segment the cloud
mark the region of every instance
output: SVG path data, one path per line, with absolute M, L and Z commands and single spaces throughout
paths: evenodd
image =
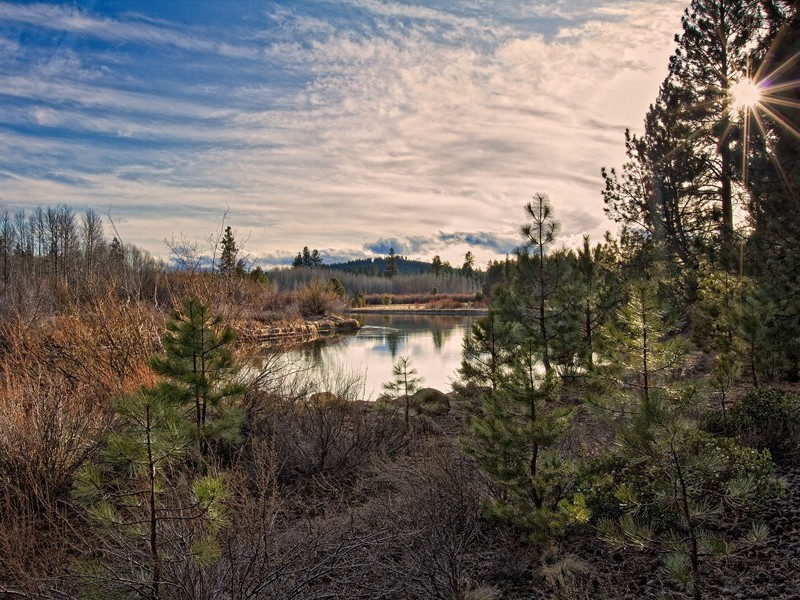
M 470 232 L 445 232 L 441 231 L 434 235 L 426 236 L 419 236 L 383 238 L 364 244 L 363 249 L 377 255 L 387 255 L 392 248 L 397 254 L 424 257 L 437 252 L 441 252 L 452 246 L 467 246 L 473 248 L 488 250 L 496 254 L 503 254 L 512 252 L 521 242 L 520 236 L 508 236 L 484 231 Z
M 117 43 L 121 41 L 132 42 L 145 45 L 168 45 L 194 52 L 210 52 L 233 58 L 244 58 L 255 59 L 261 57 L 257 49 L 210 40 L 197 36 L 189 35 L 173 28 L 144 22 L 118 20 L 94 15 L 66 5 L 38 3 L 28 4 L 17 4 L 0 2 L 0 20 L 11 21 L 48 29 L 72 32 L 78 34 L 91 36 Z
M 126 217 L 124 236 L 162 254 L 162 240 L 174 232 L 192 231 L 202 238 L 229 205 L 232 224 L 248 234 L 251 252 L 272 261 L 286 260 L 302 245 L 331 249 L 330 256 L 385 254 L 392 244 L 399 254 L 426 256 L 475 248 L 481 261 L 514 248 L 524 204 L 534 192 L 549 192 L 568 242 L 588 231 L 596 240 L 610 225 L 602 214 L 600 167 L 624 160 L 623 130 L 638 127 L 665 71 L 684 0 L 522 2 L 517 0 L 454 3 L 353 0 L 346 2 L 306 3 L 253 12 L 237 39 L 225 39 L 207 23 L 182 24 L 133 16 L 111 17 L 61 5 L 0 3 L 0 19 L 34 31 L 69 30 L 77 46 L 60 50 L 54 63 L 42 60 L 49 48 L 19 47 L 20 59 L 39 68 L 17 67 L 0 73 L 0 91 L 7 99 L 0 125 L 6 143 L 0 148 L 5 200 L 18 204 L 75 203 L 103 208 L 111 204 Z M 0 62 L 7 52 L 0 42 Z M 119 41 L 138 44 L 134 50 Z

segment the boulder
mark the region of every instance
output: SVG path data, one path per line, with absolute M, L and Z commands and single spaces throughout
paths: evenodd
M 423 388 L 416 392 L 411 398 L 411 404 L 418 414 L 435 415 L 439 416 L 447 414 L 450 410 L 450 401 L 447 395 L 433 388 Z
M 309 402 L 315 404 L 323 405 L 324 404 L 334 404 L 340 401 L 339 397 L 331 392 L 327 391 L 312 394 L 309 398 Z

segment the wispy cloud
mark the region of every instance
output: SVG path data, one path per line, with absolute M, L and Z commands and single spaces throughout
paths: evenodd
M 3 198 L 14 205 L 62 202 L 113 208 L 121 216 L 126 235 L 161 254 L 163 239 L 178 231 L 203 235 L 215 227 L 214 218 L 230 206 L 231 223 L 249 237 L 248 250 L 268 261 L 284 261 L 304 245 L 327 249 L 329 256 L 358 256 L 385 253 L 389 242 L 400 253 L 429 258 L 434 252 L 455 260 L 471 247 L 482 261 L 514 248 L 524 202 L 536 191 L 550 192 L 570 244 L 587 231 L 597 238 L 609 225 L 601 212 L 599 168 L 623 160 L 622 130 L 638 126 L 663 76 L 684 1 L 666 0 L 524 2 L 520 0 L 463 3 L 350 0 L 264 5 L 246 2 L 234 36 L 202 20 L 202 9 L 193 21 L 161 4 L 147 16 L 91 12 L 60 4 L 0 4 L 0 67 L 0 92 L 7 100 L 0 124 L 7 144 L 0 148 L 0 172 L 5 172 Z M 15 36 L 20 32 L 67 31 L 73 47 L 48 47 L 50 36 Z
M 43 3 L 19 4 L 0 2 L 0 20 L 22 23 L 40 28 L 71 32 L 117 43 L 123 41 L 146 45 L 167 45 L 193 52 L 207 52 L 216 53 L 233 58 L 242 58 L 255 59 L 261 57 L 258 49 L 208 39 L 184 33 L 175 29 L 146 22 L 127 21 L 102 17 L 85 12 L 75 7 L 63 4 L 47 4 Z

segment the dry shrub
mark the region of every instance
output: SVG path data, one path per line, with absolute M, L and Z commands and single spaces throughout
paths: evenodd
M 477 597 L 492 597 L 493 591 L 476 580 L 481 559 L 479 551 L 482 542 L 480 518 L 484 487 L 474 463 L 463 455 L 449 441 L 427 440 L 416 450 L 414 459 L 376 462 L 374 478 L 366 492 L 372 499 L 364 513 L 364 525 L 367 530 L 388 532 L 389 543 L 372 547 L 374 580 L 384 582 L 387 588 L 397 590 L 393 597 L 412 598 L 449 598 L 465 600 Z
M 216 535 L 216 554 L 209 560 L 195 560 L 179 552 L 169 552 L 169 560 L 164 563 L 162 600 L 185 598 L 212 600 L 223 597 L 238 600 L 287 600 L 295 598 L 374 598 L 379 582 L 365 580 L 364 574 L 369 572 L 370 552 L 375 545 L 389 543 L 385 533 L 362 531 L 347 512 L 338 510 L 340 505 L 318 515 L 309 516 L 306 511 L 307 497 L 281 481 L 283 457 L 268 441 L 253 441 L 247 460 L 232 469 L 226 477 L 228 490 L 226 526 Z M 145 560 L 141 548 L 124 549 L 124 540 L 120 538 L 115 548 L 109 545 L 99 548 L 104 564 L 101 575 L 105 591 L 136 584 L 135 578 L 113 578 L 129 564 Z M 186 525 L 177 520 L 168 530 L 169 544 L 176 544 L 192 536 Z
M 250 399 L 251 405 L 258 406 L 258 410 L 250 410 L 250 415 L 257 415 L 257 422 L 253 423 L 251 435 L 256 438 L 269 441 L 281 457 L 280 477 L 282 481 L 312 486 L 318 490 L 344 484 L 369 465 L 374 457 L 380 455 L 395 455 L 407 442 L 402 421 L 398 417 L 379 414 L 370 404 L 359 401 L 363 394 L 363 378 L 334 371 L 320 379 L 307 381 L 303 376 L 287 377 L 291 382 L 283 390 L 263 395 L 261 401 Z
M 108 415 L 102 408 L 106 398 L 98 398 L 91 386 L 71 382 L 60 375 L 41 368 L 31 367 L 21 374 L 2 368 L 2 388 L 0 394 L 0 473 L 0 582 L 8 584 L 9 588 L 29 588 L 44 577 L 49 576 L 63 568 L 65 563 L 63 538 L 66 534 L 63 519 L 65 507 L 62 503 L 68 496 L 74 474 L 94 448 L 97 440 L 108 425 Z
M 341 310 L 344 306 L 341 299 L 337 293 L 332 289 L 328 283 L 318 279 L 310 281 L 307 285 L 296 292 L 296 301 L 301 316 L 306 317 L 325 316 L 337 309 Z
M 587 585 L 587 576 L 592 570 L 589 564 L 572 554 L 561 554 L 557 548 L 553 547 L 546 550 L 542 556 L 542 565 L 538 571 L 552 591 L 551 600 L 578 600 L 584 598 L 588 599 L 592 597 Z

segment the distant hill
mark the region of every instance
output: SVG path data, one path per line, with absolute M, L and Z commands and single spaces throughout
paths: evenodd
M 377 258 L 375 259 L 361 259 L 344 262 L 325 265 L 327 268 L 354 273 L 373 274 L 384 274 L 387 262 L 386 258 Z M 431 264 L 428 262 L 407 259 L 399 256 L 394 259 L 399 274 L 413 275 L 427 273 L 431 271 Z

